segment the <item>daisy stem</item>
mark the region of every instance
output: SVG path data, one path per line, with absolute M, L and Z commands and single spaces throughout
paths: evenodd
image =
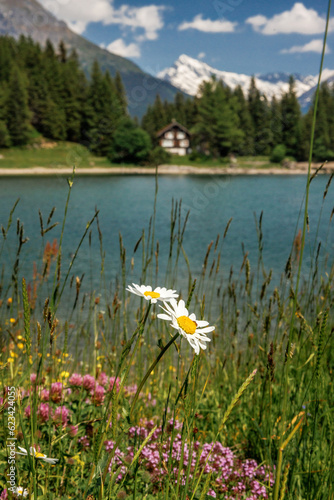
M 169 348 L 176 340 L 179 336 L 181 334 L 177 333 L 176 333 L 172 339 L 166 345 L 160 352 L 159 354 L 153 363 L 152 363 L 144 377 L 139 385 L 136 393 L 133 400 L 130 411 L 130 417 L 132 416 L 138 397 L 145 383 L 156 366 L 165 353 Z

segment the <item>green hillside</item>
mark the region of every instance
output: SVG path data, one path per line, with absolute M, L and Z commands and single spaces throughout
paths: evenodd
M 64 22 L 58 20 L 35 0 L 0 0 L 0 36 L 9 35 L 17 39 L 22 35 L 29 36 L 35 41 L 44 45 L 48 38 L 56 48 L 63 39 L 68 50 L 75 49 L 78 54 L 80 63 L 86 74 L 89 74 L 94 60 L 98 61 L 103 70 L 108 70 L 113 77 L 117 71 L 121 74 L 128 99 L 129 107 L 129 113 L 133 116 L 141 117 L 146 111 L 148 104 L 153 103 L 158 92 L 163 100 L 171 101 L 178 90 L 170 84 L 145 73 L 133 62 L 101 48 L 70 30 Z

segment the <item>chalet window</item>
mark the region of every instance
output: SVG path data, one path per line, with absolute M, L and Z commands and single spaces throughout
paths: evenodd
M 179 139 L 184 139 L 186 136 L 184 132 L 180 131 L 178 131 L 176 136 L 178 140 Z
M 169 131 L 170 132 L 166 132 L 164 137 L 167 139 L 174 139 L 174 135 L 173 132 Z
M 189 147 L 189 143 L 188 139 L 183 139 L 185 140 L 181 140 L 179 143 L 179 146 L 182 147 L 187 147 L 185 148 Z
M 161 146 L 164 147 L 173 147 L 174 145 L 174 141 L 172 140 L 167 139 L 163 139 L 161 143 Z

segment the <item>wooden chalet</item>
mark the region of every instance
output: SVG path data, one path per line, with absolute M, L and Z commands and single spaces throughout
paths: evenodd
M 172 154 L 176 154 L 182 156 L 186 155 L 190 149 L 190 139 L 191 135 L 189 131 L 183 126 L 174 120 L 170 124 L 158 131 L 156 135 L 159 141 L 159 145 L 167 151 Z

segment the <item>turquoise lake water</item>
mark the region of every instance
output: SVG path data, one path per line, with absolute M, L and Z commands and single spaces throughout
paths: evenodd
M 158 183 L 158 190 L 155 235 L 160 245 L 159 265 L 162 271 L 166 267 L 170 236 L 170 217 L 172 201 L 182 200 L 182 220 L 189 209 L 190 215 L 184 237 L 184 249 L 188 256 L 193 277 L 200 275 L 208 244 L 216 240 L 217 234 L 223 235 L 228 219 L 233 218 L 222 248 L 221 266 L 223 273 L 228 273 L 231 265 L 239 271 L 243 258 L 243 250 L 249 252 L 250 266 L 256 266 L 258 255 L 258 242 L 255 223 L 263 210 L 263 259 L 266 270 L 272 268 L 274 279 L 278 279 L 283 271 L 290 252 L 295 235 L 302 226 L 302 217 L 298 218 L 305 192 L 306 176 L 160 176 Z M 105 254 L 105 274 L 107 281 L 114 280 L 119 271 L 119 233 L 121 233 L 127 252 L 127 270 L 131 268 L 130 263 L 134 247 L 144 228 L 147 233 L 153 210 L 155 190 L 155 176 L 97 176 L 93 177 L 76 177 L 72 190 L 64 239 L 64 268 L 68 263 L 85 229 L 86 224 L 94 214 L 95 206 L 99 209 L 99 218 Z M 14 213 L 12 226 L 1 257 L 1 264 L 8 276 L 11 272 L 17 247 L 16 230 L 17 217 L 24 224 L 25 234 L 29 239 L 22 249 L 21 262 L 21 274 L 31 279 L 34 261 L 39 262 L 43 253 L 38 210 L 42 212 L 45 224 L 52 206 L 57 208 L 52 222 L 62 221 L 68 189 L 66 179 L 58 177 L 11 177 L 0 179 L 0 223 L 6 227 L 10 210 L 18 197 L 20 200 Z M 329 222 L 334 200 L 333 192 L 334 186 L 330 187 L 326 200 L 322 207 L 323 193 L 329 177 L 323 174 L 312 181 L 309 204 L 309 218 L 310 232 L 307 239 L 304 270 L 306 274 L 313 251 L 321 240 L 320 261 L 324 261 L 326 254 L 334 256 L 334 237 L 332 226 Z M 85 272 L 86 285 L 98 288 L 100 272 L 100 250 L 97 230 L 94 224 L 90 248 L 87 239 L 80 251 L 73 273 L 79 276 Z M 138 281 L 141 273 L 141 252 L 139 248 L 131 276 L 131 281 Z M 61 224 L 45 235 L 45 241 L 59 238 Z M 187 275 L 185 260 L 180 256 L 179 274 L 181 282 Z

